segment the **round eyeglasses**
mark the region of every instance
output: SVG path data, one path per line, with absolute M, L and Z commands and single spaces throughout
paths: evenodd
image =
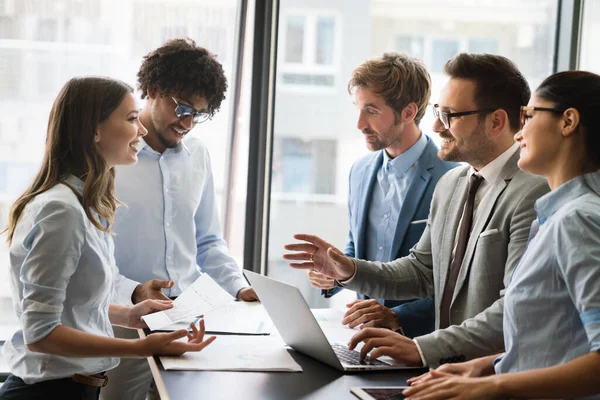
M 193 122 L 197 124 L 202 123 L 206 121 L 212 117 L 210 113 L 206 111 L 197 111 L 187 105 L 181 104 L 173 97 L 171 96 L 172 100 L 176 103 L 175 114 L 176 116 L 181 119 L 191 115 Z

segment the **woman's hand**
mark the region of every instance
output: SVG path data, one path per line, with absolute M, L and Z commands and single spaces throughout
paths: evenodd
M 411 386 L 415 386 L 440 376 L 452 375 L 464 377 L 480 377 L 490 375 L 494 373 L 493 366 L 493 358 L 488 357 L 484 357 L 461 363 L 448 363 L 426 373 L 416 377 L 411 378 L 406 382 Z M 437 373 L 443 373 L 443 375 L 435 374 Z
M 165 310 L 169 309 L 173 307 L 171 300 L 153 300 L 149 299 L 141 302 L 129 308 L 128 312 L 129 311 L 126 324 L 126 327 L 134 329 L 141 328 L 147 328 L 146 324 L 141 318 L 142 316 L 156 312 Z
M 430 371 L 432 378 L 422 383 L 412 386 L 403 392 L 407 400 L 442 400 L 446 399 L 463 400 L 489 400 L 501 398 L 500 388 L 495 376 L 480 378 L 467 378 L 435 370 Z
M 190 323 L 191 333 L 184 329 L 168 333 L 156 333 L 148 335 L 145 339 L 140 339 L 141 347 L 140 356 L 147 357 L 157 355 L 179 356 L 187 352 L 197 352 L 202 350 L 216 339 L 215 335 L 204 340 L 205 328 L 204 320 L 202 318 L 199 323 L 199 328 L 196 327 L 194 323 Z M 178 340 L 187 336 L 187 342 Z

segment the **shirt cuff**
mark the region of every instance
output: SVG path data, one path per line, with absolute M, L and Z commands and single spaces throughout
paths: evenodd
M 343 286 L 352 283 L 352 282 L 356 276 L 357 272 L 357 266 L 355 260 L 356 259 L 351 258 L 352 263 L 353 261 L 354 267 L 354 272 L 352 276 L 348 279 L 344 281 L 337 281 Z
M 417 340 L 413 339 L 413 341 L 415 344 L 419 353 L 422 362 L 422 366 L 424 367 L 427 367 L 427 363 L 424 356 L 422 351 L 419 345 Z
M 239 291 L 250 286 L 244 278 L 240 277 L 240 278 L 236 279 L 231 283 L 227 285 L 222 286 L 225 290 L 237 300 L 237 295 Z
M 114 300 L 117 304 L 127 306 L 133 306 L 132 296 L 136 288 L 140 283 L 131 279 L 127 278 L 121 274 L 118 274 L 116 279 L 115 286 L 115 298 Z
M 596 351 L 600 351 L 600 308 L 594 308 L 580 313 L 580 318 L 586 332 L 590 347 L 590 352 Z

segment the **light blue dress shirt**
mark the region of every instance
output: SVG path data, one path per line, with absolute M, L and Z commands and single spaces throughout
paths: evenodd
M 404 198 L 415 174 L 417 162 L 421 156 L 427 145 L 427 138 L 422 134 L 416 143 L 396 158 L 391 159 L 383 149 L 383 163 L 377 174 L 378 185 L 373 189 L 368 215 L 368 221 L 366 247 L 366 255 L 368 260 L 385 261 L 392 259 L 392 244 L 396 229 L 396 224 L 398 220 Z
M 4 346 L 4 355 L 12 373 L 30 384 L 42 381 L 70 377 L 76 373 L 87 375 L 94 374 L 114 368 L 118 365 L 118 358 L 73 358 L 29 351 L 25 345 L 38 342 L 48 336 L 57 326 L 61 325 L 99 336 L 113 337 L 113 331 L 108 315 L 108 309 L 113 295 L 116 270 L 113 254 L 113 244 L 111 235 L 97 229 L 88 218 L 77 197 L 69 187 L 63 184 L 58 184 L 49 190 L 36 196 L 24 209 L 15 230 L 10 250 L 10 261 L 13 302 L 21 327 Z M 66 181 L 73 189 L 82 192 L 84 182 L 71 175 Z M 94 213 L 102 224 L 107 222 Z
M 138 283 L 153 279 L 174 280 L 174 287 L 164 292 L 169 296 L 177 296 L 198 278 L 202 269 L 234 297 L 240 289 L 248 286 L 237 264 L 229 254 L 226 243 L 223 238 L 219 220 L 213 178 L 209 155 L 205 147 L 198 138 L 188 137 L 175 148 L 165 150 L 161 155 L 145 143 L 138 155 L 138 164 L 116 167 L 116 197 L 127 206 L 118 208 L 114 227 L 115 233 L 115 256 L 120 273 L 129 279 L 116 282 L 120 304 L 130 304 L 133 291 Z
M 600 351 L 600 171 L 572 179 L 536 201 L 535 208 L 537 216 L 534 225 L 539 224 L 539 230 L 530 241 L 527 248 L 513 274 L 505 295 L 504 316 L 504 335 L 506 354 L 494 365 L 497 373 L 517 372 L 563 364 L 591 352 Z M 598 394 L 588 399 L 600 399 Z

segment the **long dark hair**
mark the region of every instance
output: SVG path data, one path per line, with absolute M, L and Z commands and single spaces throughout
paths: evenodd
M 101 231 L 109 231 L 113 220 L 118 202 L 115 197 L 114 180 L 114 168 L 109 168 L 97 149 L 94 139 L 99 124 L 107 119 L 120 104 L 127 93 L 133 93 L 133 88 L 124 82 L 102 77 L 77 77 L 67 82 L 54 101 L 49 118 L 44 157 L 39 171 L 31 184 L 12 206 L 9 216 L 9 223 L 6 229 L 9 243 L 11 242 L 18 220 L 26 205 L 36 196 L 63 182 L 71 174 L 80 178 L 85 182 L 80 200 L 88 218 Z M 108 226 L 104 226 L 92 215 L 92 210 L 108 220 Z

